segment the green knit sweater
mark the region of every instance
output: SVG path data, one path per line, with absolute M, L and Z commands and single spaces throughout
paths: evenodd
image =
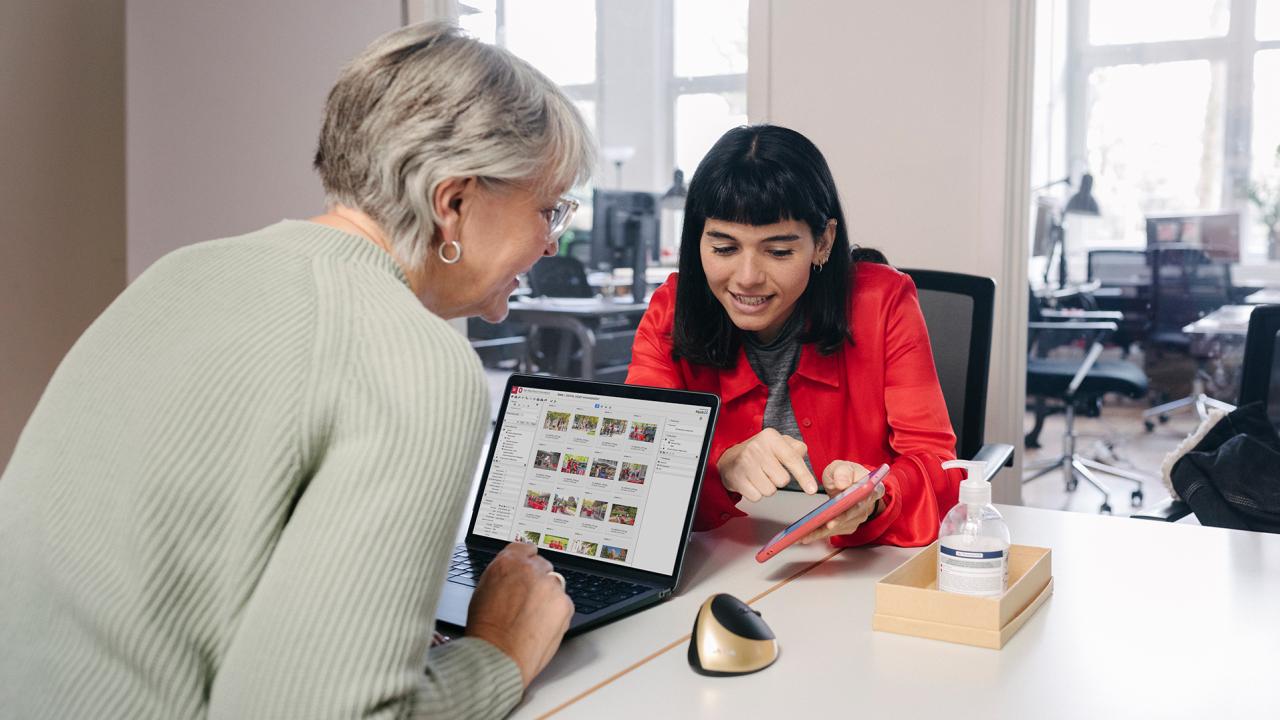
M 477 359 L 462 336 L 419 304 L 391 257 L 368 241 L 319 224 L 288 220 L 249 235 L 195 245 L 170 254 L 138 278 L 86 331 L 59 366 L 24 431 L 0 483 L 0 716 L 20 718 L 152 718 L 497 717 L 511 711 L 522 693 L 519 669 L 505 654 L 483 640 L 461 639 L 428 652 L 434 613 L 488 418 L 487 386 Z

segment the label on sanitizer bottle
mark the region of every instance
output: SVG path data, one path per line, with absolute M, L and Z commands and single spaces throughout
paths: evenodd
M 950 536 L 939 541 L 938 589 L 947 592 L 983 596 L 997 596 L 1002 594 L 1006 587 L 1008 568 L 1008 548 L 982 542 L 983 538 L 976 538 L 960 536 Z

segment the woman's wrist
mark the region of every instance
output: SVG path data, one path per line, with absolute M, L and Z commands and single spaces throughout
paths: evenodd
M 716 467 L 722 485 L 728 490 L 733 491 L 729 484 L 726 471 L 733 462 L 740 449 L 740 445 L 734 445 L 724 451 L 717 460 Z

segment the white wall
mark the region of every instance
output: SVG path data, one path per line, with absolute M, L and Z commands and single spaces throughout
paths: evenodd
M 374 38 L 402 24 L 400 0 L 202 0 L 129 0 L 127 6 L 128 276 L 131 280 L 162 255 L 185 244 L 251 231 L 286 217 L 307 217 L 323 210 L 322 188 L 311 167 L 325 97 L 343 65 Z
M 0 5 L 0 470 L 7 464 L 15 442 L 58 362 L 88 325 L 125 286 L 124 107 L 124 0 L 102 0 L 93 4 L 68 0 L 4 0 Z
M 900 0 L 893 2 L 837 2 L 817 0 L 752 0 L 750 93 L 752 121 L 788 125 L 806 134 L 823 150 L 836 177 L 853 242 L 884 250 L 896 266 L 948 270 L 990 276 L 997 280 L 997 311 L 986 439 L 1021 446 L 1025 376 L 1027 124 L 1030 104 L 1031 1 L 1027 0 Z M 997 499 L 1010 503 L 1020 500 L 1018 473 L 1004 472 L 996 486 Z

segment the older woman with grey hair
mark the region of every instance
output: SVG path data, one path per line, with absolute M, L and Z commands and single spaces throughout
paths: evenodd
M 478 584 L 465 637 L 430 650 L 434 611 L 488 419 L 487 386 L 476 356 L 445 320 L 472 315 L 501 319 L 518 276 L 554 247 L 575 206 L 560 196 L 595 164 L 591 141 L 581 117 L 558 89 L 529 65 L 441 23 L 407 27 L 377 40 L 346 68 L 329 96 L 316 161 L 330 204 L 327 212 L 308 221 L 285 221 L 243 236 L 194 245 L 170 254 L 140 276 L 86 331 L 60 365 L 20 439 L 0 486 L 0 707 L 15 717 L 207 717 L 502 716 L 555 652 L 573 611 L 560 580 L 529 546 L 516 544 L 497 557 Z

